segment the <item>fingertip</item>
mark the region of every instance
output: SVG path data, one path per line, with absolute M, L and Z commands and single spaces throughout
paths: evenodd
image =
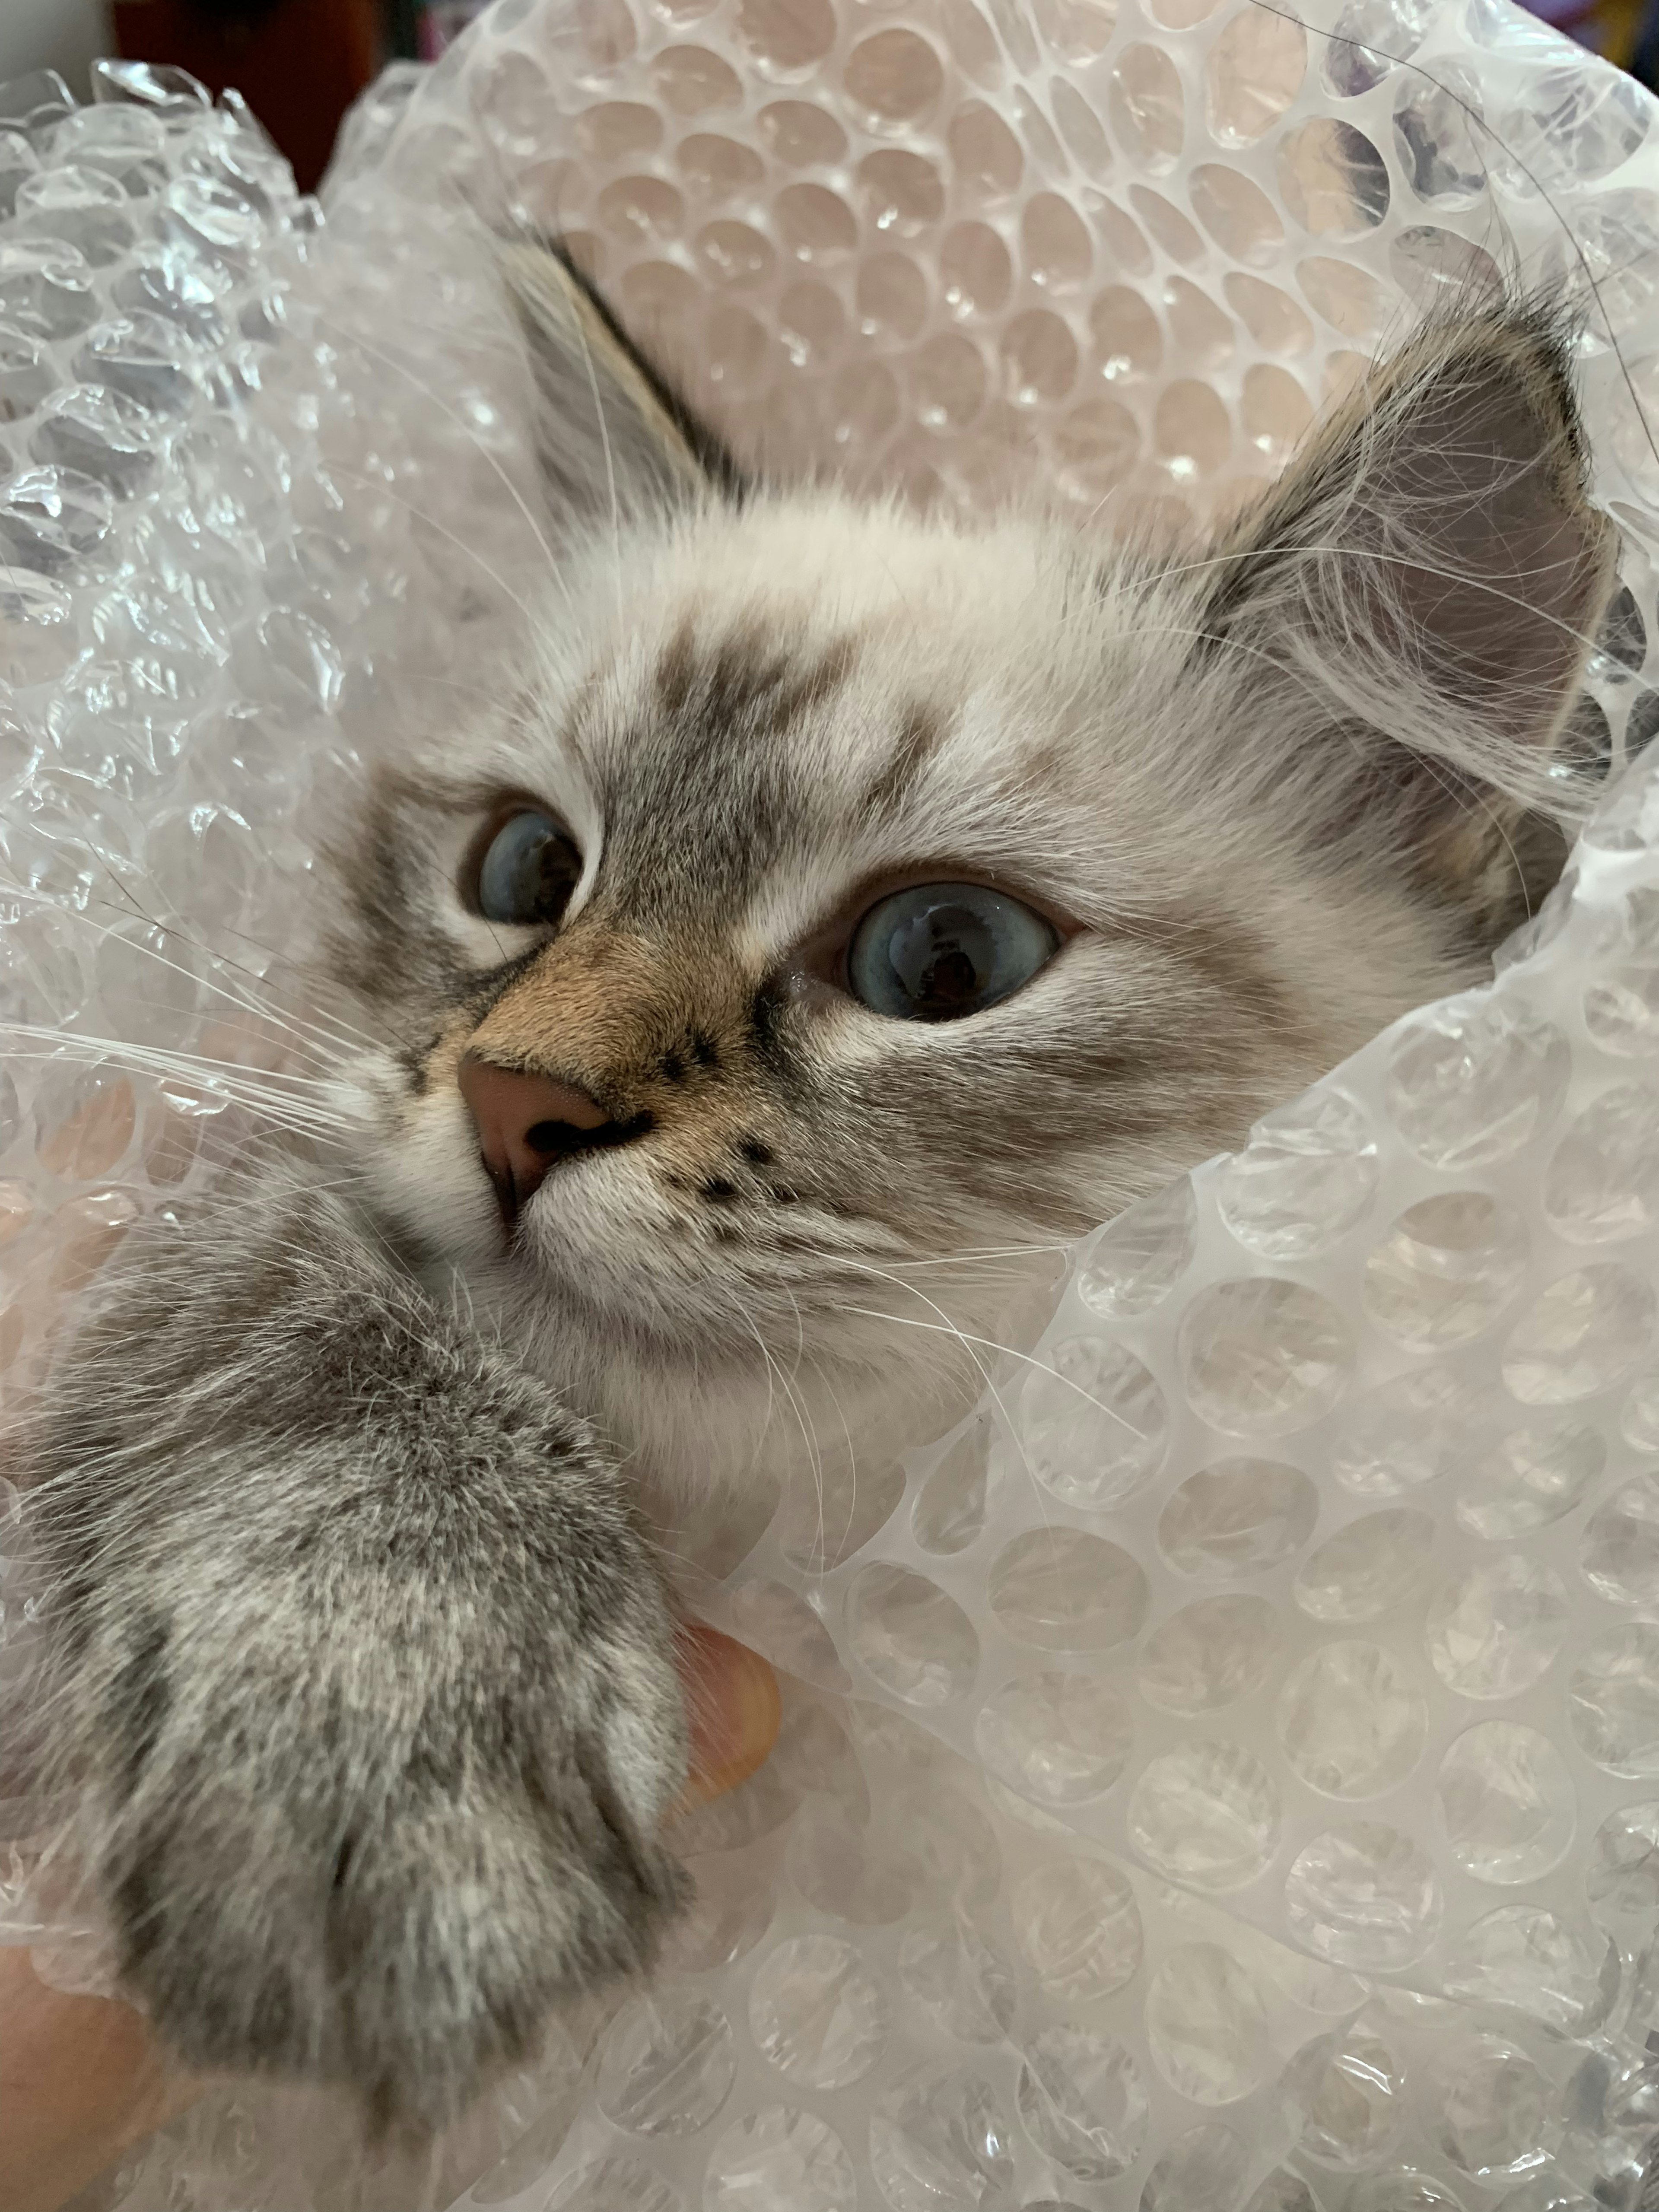
M 691 1748 L 691 1771 L 678 1808 L 684 1811 L 711 1802 L 746 1781 L 763 1762 L 775 1742 L 781 1720 L 781 1698 L 776 1674 L 764 1658 L 735 1639 L 701 1623 L 684 1624 L 679 1631 L 677 1660 L 685 1689 Z

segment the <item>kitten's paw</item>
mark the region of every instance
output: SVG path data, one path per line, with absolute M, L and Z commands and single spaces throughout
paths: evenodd
M 119 1697 L 125 1714 L 151 1717 L 147 1742 L 128 1728 L 125 1801 L 106 1814 L 100 1869 L 129 1984 L 169 2045 L 191 2066 L 334 2081 L 356 2091 L 374 2125 L 440 2127 L 500 2068 L 524 2055 L 562 2000 L 648 1965 L 684 1885 L 656 1831 L 684 1775 L 683 1711 L 665 1614 L 644 1633 L 535 1633 L 521 1615 L 495 1621 L 483 1646 L 459 1632 L 447 1665 L 434 1665 L 428 1624 L 421 1649 L 319 1632 L 297 1681 L 280 1627 L 234 1604 L 216 1613 L 215 1632 L 150 1637 L 131 1659 Z M 657 1592 L 648 1561 L 638 1561 L 640 1589 Z

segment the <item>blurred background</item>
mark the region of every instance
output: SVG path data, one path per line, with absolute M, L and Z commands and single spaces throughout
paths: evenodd
M 293 163 L 301 189 L 311 190 L 321 175 L 342 112 L 386 61 L 394 58 L 434 59 L 486 0 L 0 0 L 0 82 L 43 68 L 59 71 L 78 98 L 87 97 L 88 64 L 106 53 L 184 67 L 215 91 L 237 86 Z
M 385 62 L 393 58 L 435 59 L 487 0 L 0 0 L 0 82 L 45 67 L 59 70 L 78 97 L 86 96 L 88 64 L 100 53 L 182 66 L 216 92 L 234 83 L 293 162 L 301 190 L 313 189 L 321 174 L 342 113 Z M 1659 89 L 1659 0 L 1528 0 L 1532 11 Z M 1359 2 L 1360 24 L 1370 11 Z

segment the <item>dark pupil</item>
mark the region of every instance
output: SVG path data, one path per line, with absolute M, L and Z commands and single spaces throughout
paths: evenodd
M 550 834 L 532 842 L 522 856 L 516 871 L 515 904 L 522 914 L 555 918 L 568 902 L 576 877 L 571 849 L 566 840 Z
M 941 903 L 896 925 L 888 943 L 888 957 L 896 977 L 918 1011 L 947 1016 L 962 1012 L 979 995 L 995 960 L 991 933 L 981 918 L 961 905 Z

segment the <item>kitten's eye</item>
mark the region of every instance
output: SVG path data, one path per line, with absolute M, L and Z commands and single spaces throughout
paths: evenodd
M 854 933 L 848 953 L 848 980 L 853 994 L 878 1014 L 940 1022 L 975 1013 L 1015 991 L 1046 964 L 1060 944 L 1059 933 L 1046 920 L 1017 901 L 982 886 L 965 883 L 913 886 L 883 899 L 866 915 Z
M 580 877 L 582 858 L 568 834 L 544 813 L 529 810 L 514 813 L 496 832 L 483 852 L 477 871 L 475 902 L 483 917 L 492 921 L 520 925 L 551 924 L 559 921 Z

